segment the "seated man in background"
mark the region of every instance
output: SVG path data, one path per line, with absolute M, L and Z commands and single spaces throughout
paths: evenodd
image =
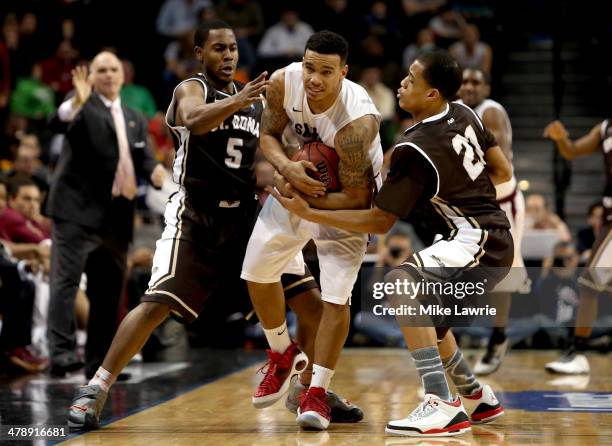
M 558 215 L 550 211 L 543 195 L 537 194 L 531 194 L 526 199 L 526 208 L 525 229 L 542 230 L 548 230 L 552 229 L 557 231 L 558 237 L 560 241 L 570 241 L 572 237 L 570 232 L 565 222 L 564 223 Z
M 50 239 L 50 231 L 41 223 L 42 219 L 40 212 L 41 198 L 41 192 L 38 186 L 32 179 L 22 176 L 15 176 L 8 184 L 8 206 L 0 216 L 0 238 L 16 243 L 39 243 L 46 239 Z
M 0 350 L 3 361 L 24 371 L 34 373 L 44 370 L 47 365 L 46 361 L 37 357 L 27 348 L 31 343 L 32 310 L 34 299 L 34 287 L 28 278 L 28 271 L 37 267 L 38 263 L 36 259 L 24 260 L 19 261 L 12 257 L 7 243 L 0 238 L 0 312 L 2 319 L 0 326 Z M 6 208 L 7 188 L 5 183 L 0 179 L 0 218 L 5 212 Z

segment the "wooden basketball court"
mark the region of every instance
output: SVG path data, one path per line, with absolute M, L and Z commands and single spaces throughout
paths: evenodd
M 358 403 L 365 412 L 365 419 L 357 424 L 332 424 L 327 432 L 302 432 L 295 423 L 295 416 L 287 411 L 281 401 L 271 408 L 260 410 L 253 409 L 250 401 L 258 366 L 253 366 L 201 387 L 171 400 L 110 424 L 97 431 L 79 436 L 61 444 L 74 445 L 115 445 L 124 444 L 149 446 L 164 445 L 391 445 L 409 444 L 430 445 L 597 445 L 612 444 L 612 377 L 610 373 L 610 356 L 589 355 L 592 371 L 591 376 L 567 377 L 549 374 L 542 369 L 545 363 L 556 358 L 559 352 L 547 351 L 510 352 L 500 371 L 484 382 L 491 384 L 506 408 L 506 415 L 494 424 L 472 427 L 472 432 L 458 437 L 432 438 L 389 437 L 384 434 L 385 421 L 406 416 L 419 403 L 416 372 L 407 351 L 396 349 L 346 349 L 331 386 L 343 396 Z

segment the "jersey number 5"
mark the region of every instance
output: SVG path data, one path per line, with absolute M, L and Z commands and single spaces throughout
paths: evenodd
M 452 144 L 454 149 L 460 157 L 463 150 L 463 166 L 472 180 L 474 180 L 481 174 L 485 167 L 484 154 L 478 142 L 475 132 L 471 125 L 468 125 L 465 131 L 465 135 L 457 134 L 452 140 Z
M 242 156 L 242 152 L 235 147 L 243 147 L 243 140 L 240 138 L 229 138 L 227 145 L 227 153 L 228 157 L 225 158 L 225 163 L 227 167 L 231 168 L 236 169 L 240 168 L 241 164 Z

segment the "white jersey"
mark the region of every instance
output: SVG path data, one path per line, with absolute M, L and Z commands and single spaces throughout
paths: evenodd
M 291 128 L 284 134 L 289 142 L 296 138 L 301 145 L 313 141 L 320 141 L 327 146 L 335 148 L 335 134 L 349 123 L 365 115 L 373 115 L 380 122 L 382 117 L 365 89 L 352 81 L 344 79 L 339 96 L 330 108 L 319 114 L 315 114 L 310 110 L 304 89 L 302 77 L 302 63 L 297 62 L 289 65 L 285 68 L 285 90 L 283 107 L 291 123 Z M 370 146 L 369 153 L 375 178 L 380 182 L 380 171 L 383 161 L 383 155 L 380 138 L 378 133 Z
M 498 102 L 491 99 L 486 99 L 473 109 L 478 116 L 483 120 L 483 116 L 486 111 L 491 108 L 497 109 L 503 114 L 505 122 L 510 133 L 510 139 L 512 142 L 512 127 L 507 113 L 504 107 Z

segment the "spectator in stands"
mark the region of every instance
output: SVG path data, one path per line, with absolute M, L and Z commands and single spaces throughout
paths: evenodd
M 9 51 L 6 43 L 6 39 L 0 36 L 0 123 L 3 119 L 3 114 L 1 111 L 8 105 L 11 89 L 11 81 L 10 58 Z
M 10 108 L 12 113 L 34 120 L 46 119 L 55 110 L 55 95 L 53 90 L 48 86 L 42 82 L 42 68 L 40 64 L 35 63 L 32 68 L 32 72 L 30 77 L 19 78 L 11 96 Z
M 148 131 L 150 137 L 151 147 L 157 160 L 164 160 L 169 152 L 170 156 L 174 156 L 174 146 L 171 134 L 169 128 L 165 122 L 165 114 L 162 112 L 157 112 L 149 122 Z
M 58 98 L 63 99 L 72 89 L 71 72 L 75 68 L 80 53 L 74 47 L 70 40 L 62 40 L 53 56 L 41 62 L 42 70 L 42 81 L 51 87 L 55 91 Z
M 0 217 L 6 208 L 8 203 L 8 190 L 6 182 L 1 178 L 0 179 Z
M 162 185 L 161 188 L 155 188 L 148 184 L 145 198 L 145 202 L 149 211 L 161 218 L 163 218 L 166 205 L 170 196 L 179 190 L 179 186 L 173 179 L 172 173 L 174 157 L 174 151 L 168 151 L 161 153 L 161 158 L 160 158 L 167 173 Z M 164 124 L 165 129 L 169 128 L 165 125 Z
M 355 22 L 352 10 L 348 8 L 348 0 L 326 0 L 321 9 L 315 8 L 310 8 L 308 17 L 311 23 L 315 26 L 317 31 L 326 29 L 337 33 L 345 37 L 349 42 L 349 48 L 355 43 Z
M 252 69 L 256 62 L 256 55 L 254 47 L 254 43 L 261 35 L 264 29 L 264 15 L 261 7 L 256 0 L 222 0 L 217 7 L 217 13 L 220 19 L 224 21 L 230 25 L 234 31 L 237 40 L 240 57 L 239 64 L 248 70 Z
M 416 42 L 409 45 L 403 50 L 402 67 L 405 73 L 407 73 L 411 64 L 414 62 L 418 54 L 434 50 L 436 49 L 434 32 L 427 27 L 422 29 L 418 33 Z
M 539 296 L 540 311 L 554 322 L 550 326 L 566 327 L 574 318 L 579 301 L 578 286 L 576 276 L 579 257 L 573 243 L 566 241 L 556 243 L 552 255 L 543 259 L 541 274 L 534 287 L 534 295 Z M 561 335 L 565 334 L 567 330 L 562 330 Z
M 590 256 L 591 252 L 591 248 L 603 225 L 604 208 L 601 202 L 599 201 L 589 206 L 587 217 L 587 226 L 580 229 L 577 233 L 577 248 L 581 258 L 581 262 L 586 262 Z
M 448 7 L 443 8 L 439 14 L 432 18 L 428 25 L 433 31 L 436 38 L 436 43 L 443 48 L 447 48 L 451 44 L 463 36 L 463 31 L 466 25 L 465 19 L 458 13 L 454 11 Z
M 376 66 L 372 66 L 363 68 L 360 79 L 359 84 L 365 88 L 382 117 L 380 131 L 383 147 L 390 147 L 394 136 L 391 130 L 391 124 L 395 117 L 396 105 L 397 101 L 394 92 L 381 81 L 382 73 L 380 68 Z
M 0 312 L 2 319 L 0 334 L 0 352 L 2 352 L 2 359 L 24 371 L 35 373 L 44 370 L 47 366 L 47 362 L 32 353 L 27 347 L 31 344 L 32 312 L 35 293 L 34 286 L 28 278 L 28 271 L 36 269 L 39 263 L 35 257 L 19 261 L 11 255 L 9 246 L 15 245 L 3 240 L 2 228 L 0 226 Z M 7 205 L 7 184 L 0 179 L 0 219 L 5 214 Z
M 549 210 L 544 196 L 537 194 L 531 194 L 526 199 L 526 208 L 525 229 L 544 230 L 556 230 L 560 241 L 571 241 L 571 234 L 566 224 L 561 220 L 559 216 Z
M 152 118 L 155 114 L 157 109 L 153 96 L 147 88 L 141 85 L 134 84 L 135 73 L 133 64 L 128 60 L 124 60 L 122 61 L 124 72 L 125 82 L 121 90 L 121 97 L 122 101 L 125 105 L 141 112 L 148 118 Z
M 165 0 L 161 8 L 157 18 L 156 25 L 157 32 L 162 35 L 167 37 L 176 38 L 195 29 L 202 10 L 213 7 L 210 0 Z
M 446 4 L 448 0 L 402 0 L 401 5 L 403 11 L 403 15 L 400 19 L 400 25 L 404 38 L 404 42 L 412 42 L 416 40 L 416 32 L 428 26 L 430 21 L 438 10 Z
M 366 35 L 376 36 L 385 48 L 388 54 L 395 54 L 399 49 L 400 37 L 401 37 L 398 24 L 395 18 L 389 14 L 387 4 L 381 0 L 375 0 L 370 6 L 370 10 L 364 17 L 364 29 Z
M 2 352 L 2 359 L 22 371 L 33 373 L 41 372 L 47 368 L 48 362 L 44 359 L 39 357 L 27 347 L 31 345 L 32 313 L 35 292 L 34 286 L 28 278 L 31 267 L 30 263 L 24 260 L 17 262 L 12 259 L 6 250 L 5 246 L 0 239 L 0 313 L 2 317 L 2 328 L 0 334 L 0 352 Z
M 16 243 L 30 243 L 37 244 L 45 240 L 50 239 L 50 233 L 49 228 L 41 224 L 40 205 L 41 207 L 41 194 L 39 189 L 35 182 L 28 177 L 16 176 L 8 183 L 9 187 L 8 194 L 8 206 L 0 215 L 0 236 L 4 239 Z
M 480 40 L 480 33 L 476 25 L 470 24 L 463 29 L 463 35 L 462 40 L 451 45 L 449 49 L 450 54 L 454 57 L 462 68 L 470 68 L 479 69 L 486 73 L 490 74 L 492 63 L 492 51 L 490 46 Z
M 41 153 L 37 138 L 33 135 L 26 136 L 22 137 L 20 144 L 17 148 L 12 168 L 6 175 L 7 179 L 16 176 L 20 176 L 29 178 L 36 184 L 43 195 L 48 191 L 49 187 L 47 179 L 48 174 L 45 166 L 41 163 L 40 158 Z M 29 142 L 30 136 L 35 137 L 34 142 Z
M 28 58 L 23 54 L 19 39 L 19 24 L 15 14 L 12 13 L 5 16 L 2 29 L 2 35 L 8 56 L 9 61 L 8 65 L 10 68 L 9 76 L 11 89 L 15 85 L 18 77 L 30 75 L 26 64 L 24 64 L 23 60 Z
M 169 43 L 165 50 L 164 57 L 166 64 L 164 75 L 164 82 L 171 92 L 178 82 L 191 76 L 197 72 L 199 68 L 199 62 L 193 56 L 193 32 L 187 32 L 175 40 Z
M 381 69 L 376 66 L 371 66 L 363 69 L 359 83 L 360 85 L 364 87 L 373 101 L 376 107 L 382 116 L 382 119 L 388 121 L 393 119 L 395 115 L 395 110 L 396 100 L 395 95 L 392 90 L 383 83 L 381 79 Z
M 286 7 L 281 13 L 279 22 L 268 29 L 264 35 L 258 48 L 258 53 L 261 58 L 274 58 L 278 60 L 279 66 L 283 66 L 293 61 L 301 59 L 304 52 L 304 48 L 308 39 L 314 32 L 313 28 L 305 22 L 301 21 L 297 11 L 290 7 Z
M 384 283 L 384 277 L 390 268 L 401 264 L 412 252 L 411 230 L 408 224 L 400 221 L 396 223 L 386 236 L 383 244 L 379 243 L 378 248 L 378 257 L 376 263 L 376 268 L 370 269 L 371 275 L 363 280 L 369 285 L 364 289 L 372 290 L 375 283 Z M 402 334 L 393 316 L 386 316 L 374 315 L 371 311 L 363 310 L 354 317 L 354 324 L 357 331 L 383 345 L 388 346 L 399 346 L 404 345 Z M 372 294 L 362 297 L 370 299 Z M 386 301 L 381 301 L 382 305 L 386 305 Z
M 45 49 L 40 43 L 41 36 L 38 30 L 38 17 L 32 12 L 26 12 L 22 17 L 19 26 L 19 45 L 21 50 L 20 52 L 23 58 L 23 75 L 27 76 L 31 71 L 35 62 L 43 58 Z

